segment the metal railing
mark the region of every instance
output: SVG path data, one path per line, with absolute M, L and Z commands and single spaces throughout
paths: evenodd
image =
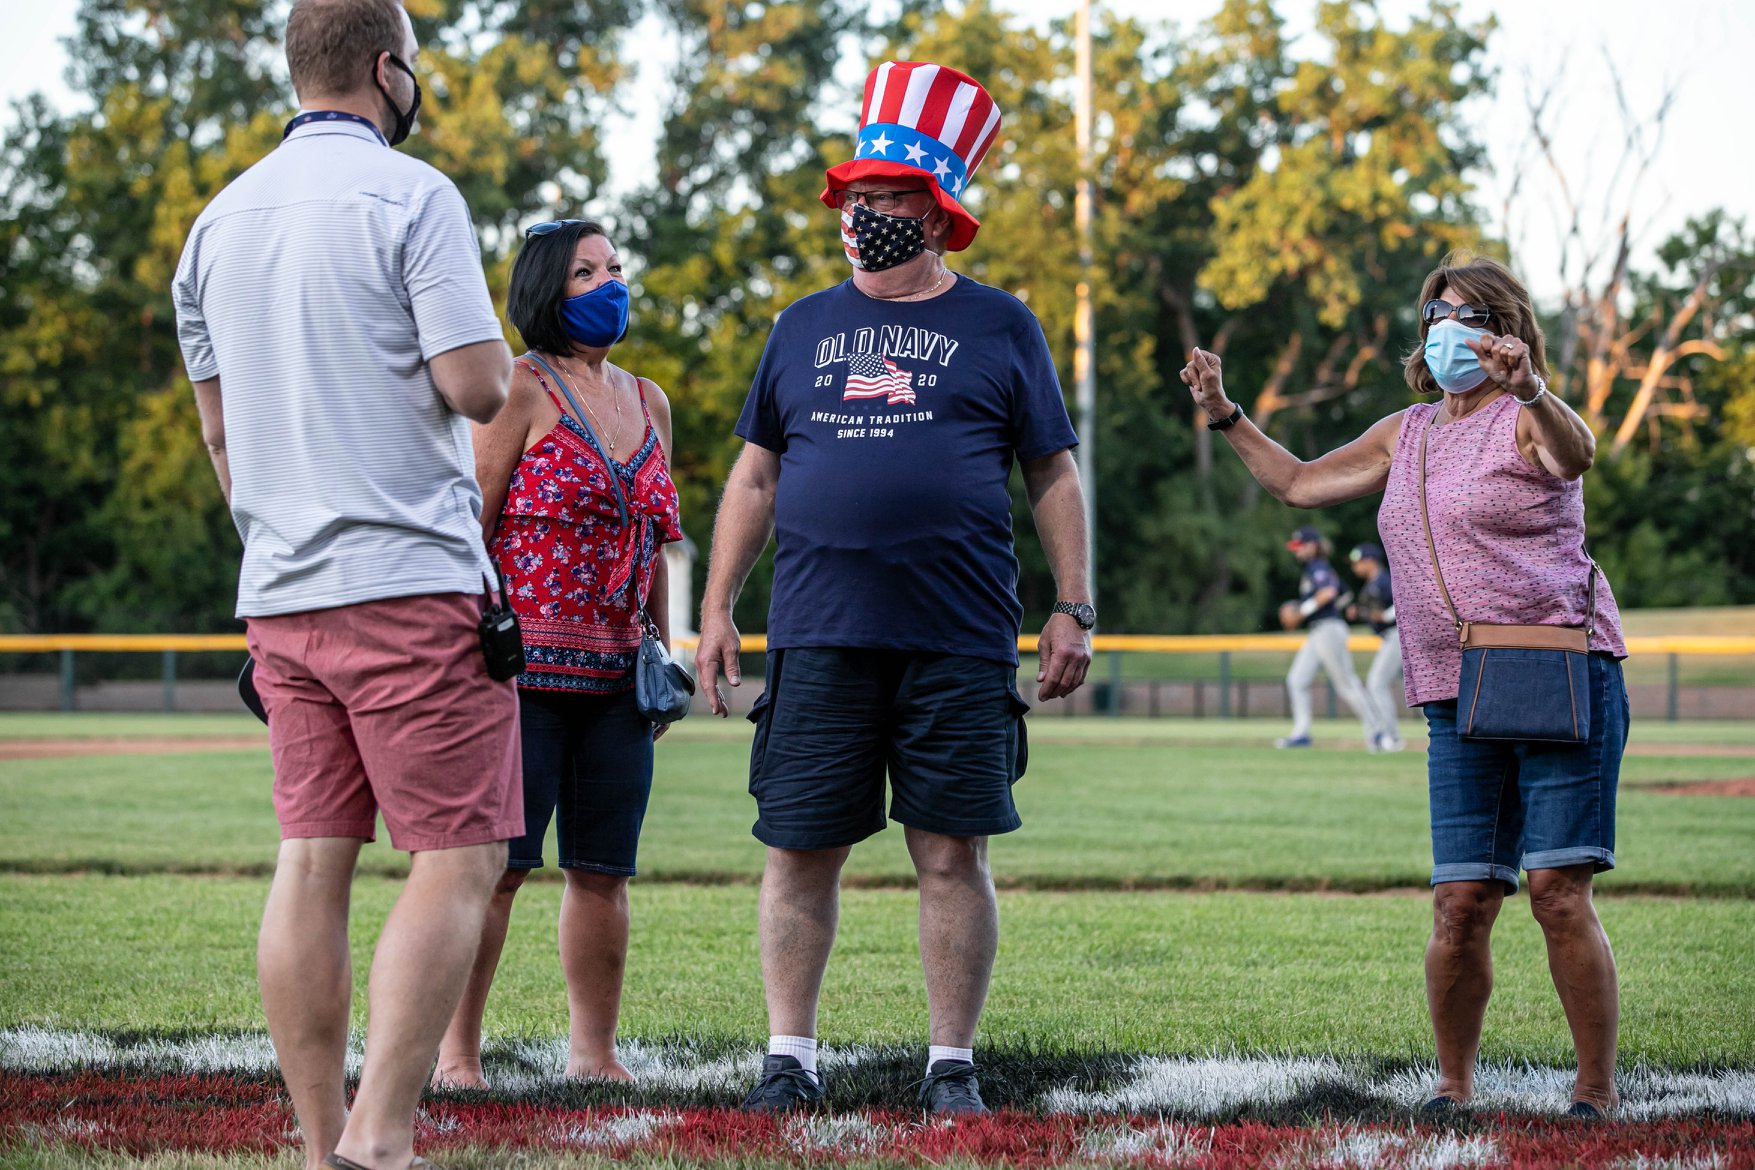
M 80 652 L 159 653 L 164 711 L 176 711 L 178 652 L 247 651 L 243 634 L 195 635 L 51 634 L 47 635 L 0 635 L 0 653 L 58 653 L 62 711 L 77 709 L 76 655 Z M 1125 654 L 1218 654 L 1218 717 L 1231 717 L 1232 654 L 1258 652 L 1293 653 L 1301 643 L 1303 634 L 1233 635 L 1097 635 L 1092 639 L 1094 652 L 1107 655 L 1108 683 L 1106 714 L 1119 716 Z M 1755 636 L 1645 636 L 1624 639 L 1631 655 L 1667 655 L 1667 717 L 1671 721 L 1679 720 L 1680 656 L 1755 656 Z M 1357 652 L 1375 651 L 1381 640 L 1374 635 L 1355 634 L 1348 638 L 1348 650 Z M 746 634 L 739 645 L 742 653 L 760 653 L 766 650 L 766 637 Z M 1036 653 L 1036 637 L 1019 637 L 1019 652 Z M 690 636 L 676 638 L 677 647 L 693 650 L 697 639 Z

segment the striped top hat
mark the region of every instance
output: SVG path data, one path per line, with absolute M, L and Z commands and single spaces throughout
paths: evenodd
M 829 168 L 821 200 L 832 209 L 839 206 L 839 191 L 854 180 L 874 177 L 927 178 L 929 189 L 953 222 L 947 249 L 961 251 L 973 241 L 980 224 L 958 201 L 997 135 L 1002 115 L 982 85 L 955 69 L 934 64 L 890 61 L 876 66 L 867 79 L 854 160 Z

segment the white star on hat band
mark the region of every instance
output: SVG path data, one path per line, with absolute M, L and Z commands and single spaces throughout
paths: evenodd
M 968 183 L 967 162 L 949 145 L 935 137 L 912 128 L 891 123 L 865 125 L 859 132 L 855 158 L 871 157 L 891 159 L 901 165 L 932 175 L 947 192 L 953 193 L 961 190 Z M 900 145 L 906 161 L 894 159 L 892 148 Z

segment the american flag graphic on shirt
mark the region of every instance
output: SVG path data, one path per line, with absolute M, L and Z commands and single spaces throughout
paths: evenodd
M 870 353 L 853 353 L 847 359 L 848 373 L 842 400 L 881 398 L 886 396 L 888 405 L 913 404 L 917 401 L 912 385 L 912 373 L 901 369 L 882 355 Z

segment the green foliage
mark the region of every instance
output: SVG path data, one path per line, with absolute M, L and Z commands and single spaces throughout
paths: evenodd
M 1658 247 L 1658 269 L 1634 277 L 1629 321 L 1658 321 L 1687 300 L 1705 270 L 1705 305 L 1676 340 L 1690 350 L 1671 370 L 1672 397 L 1647 411 L 1639 441 L 1614 454 L 1605 436 L 1585 485 L 1593 552 L 1604 566 L 1624 607 L 1736 604 L 1755 596 L 1755 552 L 1748 535 L 1755 527 L 1755 245 L 1742 224 L 1716 212 L 1690 221 Z M 1632 386 L 1618 383 L 1605 403 L 1608 417 L 1625 416 L 1635 395 Z M 1631 347 L 1647 361 L 1655 332 L 1648 325 L 1629 338 Z
M 1490 26 L 1464 23 L 1455 0 L 1435 0 L 1394 22 L 1369 2 L 1323 3 L 1311 36 L 1292 44 L 1273 0 L 1216 0 L 1212 18 L 1185 28 L 1096 11 L 1094 186 L 1099 588 L 1110 632 L 1263 629 L 1296 577 L 1279 543 L 1297 519 L 1265 496 L 1195 418 L 1176 373 L 1196 344 L 1224 355 L 1230 391 L 1295 454 L 1314 457 L 1407 403 L 1398 358 L 1415 334 L 1412 295 L 1437 256 L 1482 237 L 1473 181 L 1483 161 L 1468 104 L 1487 91 Z M 704 0 L 414 0 L 427 105 L 408 149 L 456 179 L 477 219 L 491 289 L 502 298 L 521 223 L 601 207 L 635 275 L 635 329 L 618 356 L 670 393 L 685 527 L 705 553 L 717 494 L 740 445 L 731 431 L 774 316 L 793 299 L 844 278 L 833 214 L 816 201 L 824 167 L 847 157 L 864 67 L 888 56 L 946 61 L 984 81 L 1006 115 L 1006 127 L 967 197 L 985 229 L 956 267 L 1024 299 L 1041 319 L 1070 390 L 1076 252 L 1069 23 L 1038 33 L 986 1 L 907 0 L 881 22 L 854 0 L 766 0 L 730 6 Z M 262 0 L 84 0 L 72 45 L 73 83 L 90 107 L 60 114 L 38 99 L 19 105 L 0 158 L 0 628 L 32 630 L 228 628 L 238 547 L 198 438 L 166 291 L 190 223 L 215 191 L 274 146 L 292 100 L 279 59 L 281 7 Z M 1738 225 L 1708 215 L 1664 247 L 1659 270 L 1629 282 L 1637 312 L 1683 295 L 1702 255 L 1722 257 L 1713 310 L 1693 321 L 1687 338 L 1719 347 L 1685 358 L 1700 407 L 1648 449 L 1604 460 L 1591 477 L 1593 539 L 1627 604 L 1755 598 L 1755 569 L 1744 539 L 1755 501 L 1755 369 L 1748 358 L 1750 249 Z M 600 128 L 609 112 L 639 102 L 625 49 L 642 18 L 676 46 L 651 175 L 630 185 L 627 160 L 606 158 Z M 1014 500 L 1029 620 L 1044 617 L 1055 591 L 1020 492 Z M 1314 518 L 1344 544 L 1375 532 L 1374 501 L 1360 501 Z M 763 628 L 767 569 L 759 568 L 738 609 L 745 630 Z

